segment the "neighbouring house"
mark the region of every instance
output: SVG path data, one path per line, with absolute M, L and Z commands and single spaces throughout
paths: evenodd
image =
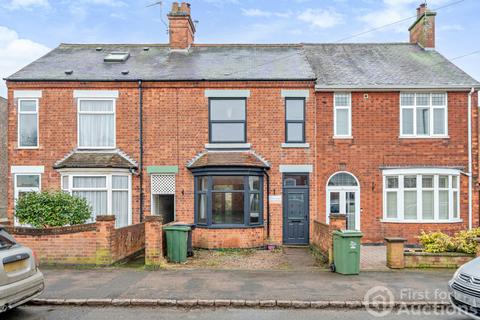
M 7 99 L 0 96 L 0 223 L 8 221 L 7 216 L 7 185 L 8 181 L 7 178 L 8 174 L 7 145 L 7 128 L 8 122 Z
M 421 230 L 453 232 L 479 225 L 478 169 L 479 155 L 477 94 L 480 84 L 449 61 L 435 50 L 435 14 L 422 5 L 410 30 L 410 41 L 405 43 L 355 44 L 194 44 L 195 28 L 188 3 L 173 3 L 169 18 L 170 43 L 166 44 L 63 44 L 8 78 L 9 147 L 8 218 L 14 222 L 14 199 L 23 193 L 59 188 L 88 200 L 95 215 L 116 214 L 117 228 L 141 221 L 148 215 L 162 215 L 164 222 L 177 221 L 197 224 L 193 234 L 194 246 L 206 248 L 261 246 L 267 244 L 307 244 L 311 242 L 315 222 L 328 223 L 332 215 L 346 215 L 346 228 L 363 230 L 365 242 L 380 243 L 385 236 L 404 236 L 414 243 Z

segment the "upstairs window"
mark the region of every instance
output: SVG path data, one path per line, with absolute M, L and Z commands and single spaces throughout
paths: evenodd
M 351 100 L 351 93 L 335 93 L 334 98 L 334 137 L 343 138 L 348 138 L 352 136 L 352 132 L 351 129 L 352 125 Z
M 447 104 L 447 93 L 401 93 L 400 98 L 401 113 L 400 114 L 400 129 L 402 137 L 440 137 L 448 135 Z
M 210 98 L 209 103 L 209 137 L 210 143 L 246 143 L 246 98 L 236 98 L 238 99 L 231 98 L 227 99 L 221 98 Z
M 78 144 L 79 148 L 90 149 L 96 149 L 115 148 L 115 100 L 111 99 L 79 99 L 78 104 Z
M 285 102 L 286 108 L 286 143 L 305 143 L 305 98 L 286 98 Z
M 18 99 L 18 148 L 38 148 L 38 99 Z

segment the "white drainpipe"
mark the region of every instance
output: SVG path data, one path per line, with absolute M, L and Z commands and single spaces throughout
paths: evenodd
M 473 229 L 472 228 L 473 221 L 472 210 L 472 178 L 473 180 L 472 171 L 472 122 L 471 124 L 472 118 L 471 114 L 472 112 L 472 96 L 475 90 L 476 89 L 472 88 L 468 95 L 468 202 L 468 212 L 469 218 L 468 216 L 469 230 Z

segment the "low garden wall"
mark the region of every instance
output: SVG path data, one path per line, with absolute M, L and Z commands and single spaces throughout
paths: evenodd
M 315 220 L 313 225 L 312 244 L 328 261 L 330 265 L 333 261 L 333 242 L 332 233 L 337 230 L 341 230 L 346 229 L 346 219 L 345 215 L 330 215 L 330 223 L 328 224 Z
M 35 253 L 40 264 L 47 265 L 109 265 L 130 257 L 145 249 L 145 224 L 143 223 L 117 229 L 115 227 L 115 216 L 98 216 L 95 223 L 74 226 L 39 229 L 19 227 L 7 227 L 7 229 L 19 243 L 32 249 Z M 161 234 L 161 220 L 156 229 L 149 232 L 156 232 Z
M 468 254 L 451 252 L 437 253 L 431 253 L 405 249 L 405 243 L 407 240 L 403 238 L 391 237 L 385 239 L 387 247 L 387 267 L 394 269 L 413 268 L 456 268 L 470 261 L 476 257 L 480 256 L 480 243 L 477 241 L 477 254 Z
M 192 238 L 193 246 L 198 248 L 207 249 L 239 248 L 254 248 L 261 247 L 265 245 L 264 227 L 230 229 L 211 229 L 198 227 L 193 231 Z

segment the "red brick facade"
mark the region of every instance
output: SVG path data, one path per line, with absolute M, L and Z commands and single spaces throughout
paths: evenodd
M 175 204 L 177 221 L 194 223 L 194 181 L 192 173 L 186 168 L 186 163 L 203 150 L 208 142 L 208 100 L 205 96 L 205 89 L 249 89 L 251 97 L 247 99 L 247 140 L 256 152 L 270 162 L 270 195 L 282 195 L 282 176 L 278 166 L 292 164 L 298 165 L 313 164 L 314 172 L 310 174 L 310 239 L 313 235 L 313 220 L 326 221 L 326 180 L 337 171 L 349 171 L 360 181 L 361 229 L 365 233 L 364 242 L 382 242 L 385 236 L 402 236 L 413 242 L 421 230 L 440 230 L 452 232 L 468 227 L 468 178 L 461 175 L 461 217 L 464 222 L 439 224 L 410 224 L 382 222 L 383 212 L 383 185 L 381 168 L 387 166 L 458 166 L 468 170 L 467 115 L 467 92 L 448 92 L 448 121 L 449 139 L 399 139 L 399 92 L 352 92 L 352 139 L 333 139 L 333 92 L 314 92 L 314 82 L 194 82 L 144 83 L 143 96 L 144 166 L 177 166 Z M 106 90 L 120 90 L 116 105 L 116 132 L 117 146 L 135 160 L 139 159 L 138 110 L 139 92 L 136 83 L 31 83 L 9 82 L 9 166 L 45 166 L 45 172 L 42 176 L 42 190 L 60 189 L 60 175 L 52 168 L 53 164 L 77 146 L 76 104 L 73 94 L 73 89 Z M 17 110 L 13 90 L 42 90 L 39 109 L 39 150 L 17 150 Z M 309 148 L 281 148 L 285 138 L 285 101 L 281 94 L 281 89 L 295 89 L 310 90 L 306 103 L 306 142 L 310 144 Z M 266 223 L 264 228 L 242 229 L 197 229 L 194 234 L 194 245 L 201 247 L 239 247 L 258 246 L 266 243 Z M 270 242 L 282 244 L 282 203 L 270 202 Z M 474 173 L 478 173 L 478 108 L 473 108 L 473 149 Z M 132 176 L 132 191 L 133 223 L 139 223 L 139 177 Z M 144 169 L 144 212 L 150 212 L 150 178 Z M 475 174 L 473 198 L 473 225 L 478 227 L 478 191 Z M 13 220 L 13 179 L 9 172 L 8 195 L 8 217 Z M 264 214 L 266 220 L 266 182 Z M 472 105 L 477 105 L 475 93 Z

